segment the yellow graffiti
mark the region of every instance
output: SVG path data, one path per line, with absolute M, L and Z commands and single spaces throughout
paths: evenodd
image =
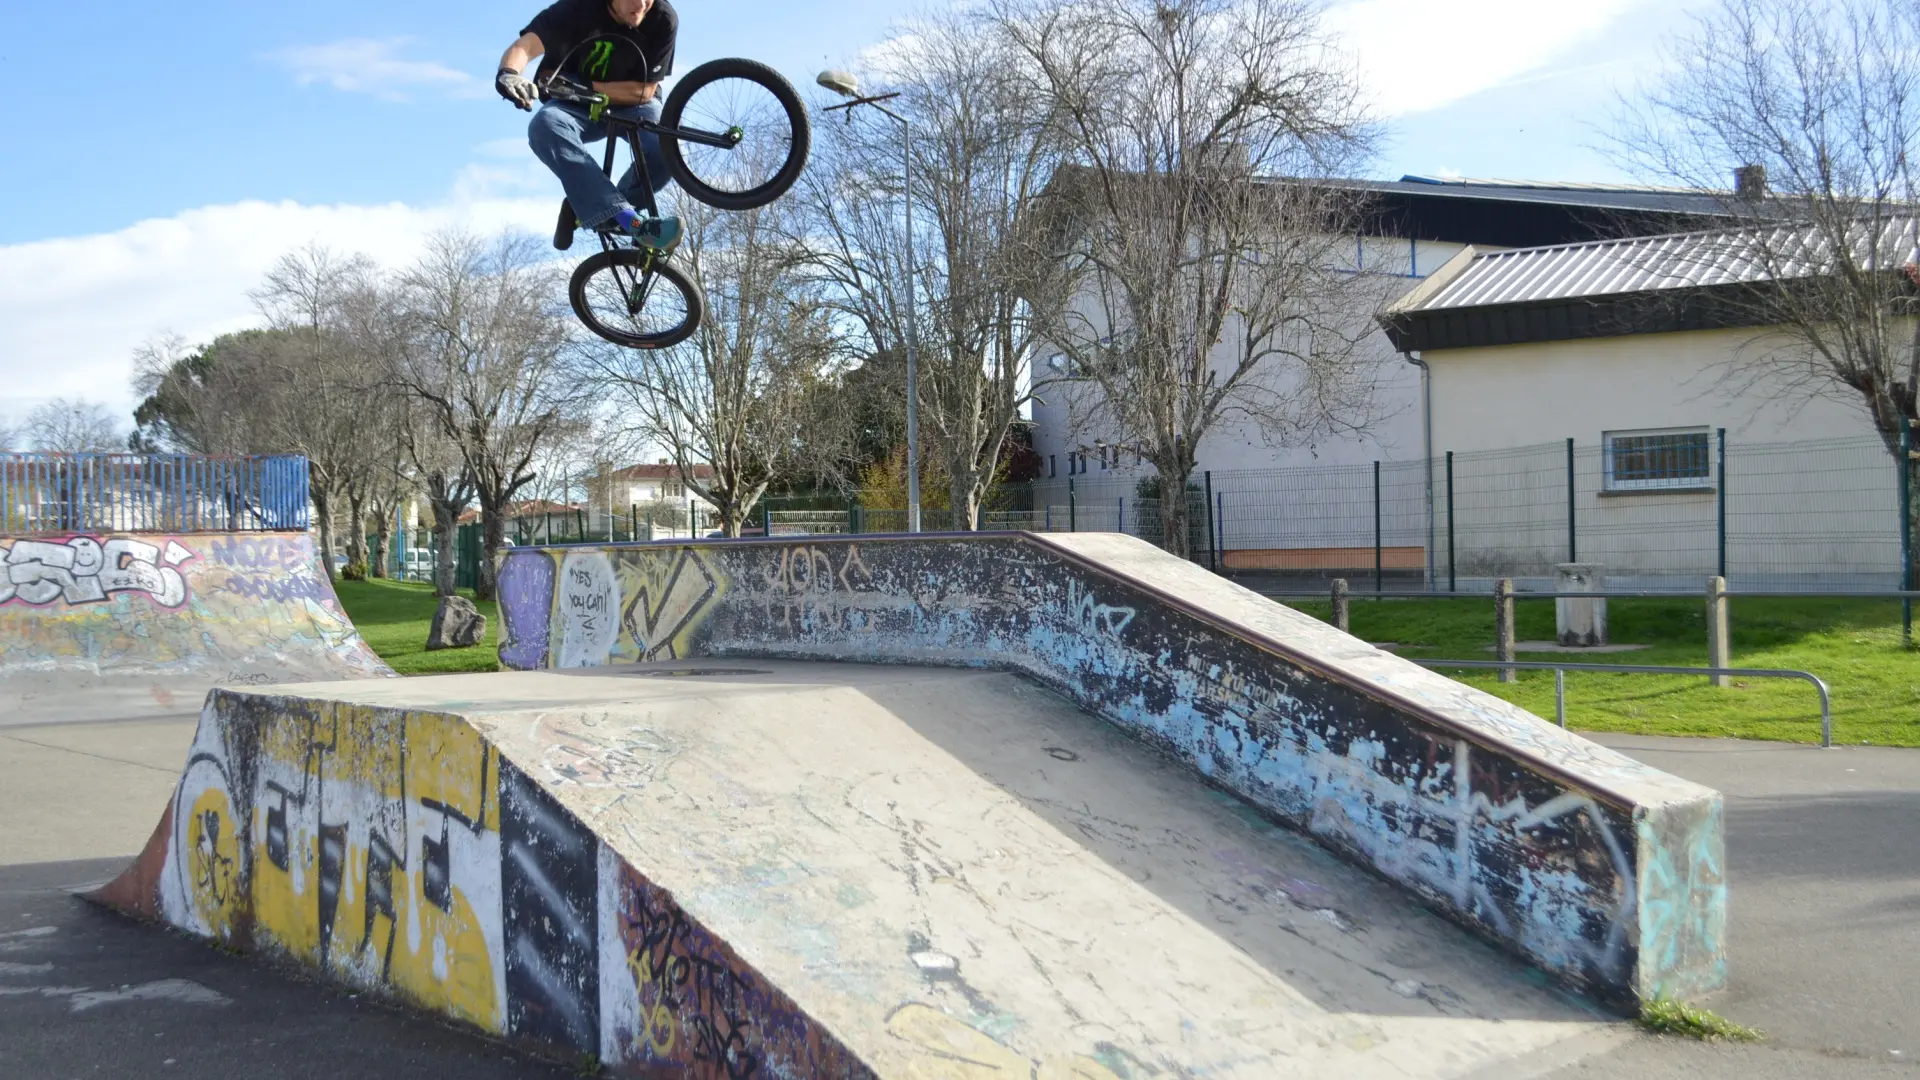
M 619 663 L 684 657 L 691 653 L 694 634 L 704 623 L 726 591 L 723 575 L 714 572 L 696 548 L 613 549 L 608 552 L 615 566 L 623 611 L 619 635 L 610 658 Z
M 913 1002 L 897 1009 L 886 1021 L 887 1032 L 924 1052 L 910 1060 L 905 1075 L 916 1080 L 995 1080 L 1013 1078 L 1040 1080 L 1121 1080 L 1116 1074 L 1094 1059 L 1081 1055 L 1055 1056 L 1036 1062 L 959 1020 L 929 1006 Z
M 257 931 L 262 938 L 308 962 L 329 967 L 354 982 L 381 982 L 404 997 L 496 1032 L 504 1029 L 504 1013 L 496 987 L 495 957 L 479 915 L 458 879 L 464 867 L 448 864 L 441 897 L 429 896 L 427 846 L 453 844 L 459 836 L 498 838 L 497 754 L 485 745 L 479 733 L 458 719 L 431 713 L 396 713 L 341 704 L 318 708 L 306 716 L 281 711 L 261 732 L 260 754 L 266 773 L 288 782 L 261 790 L 254 811 L 251 890 Z M 328 806 L 350 807 L 368 819 L 352 822 L 321 821 L 323 795 Z M 278 817 L 284 849 L 277 862 L 271 850 L 270 817 Z M 323 851 L 331 841 L 335 881 L 323 881 Z M 497 847 L 488 868 L 497 889 Z
M 194 908 L 201 922 L 217 938 L 226 938 L 232 935 L 240 900 L 238 840 L 231 803 L 225 789 L 214 787 L 202 792 L 191 806 L 187 832 L 189 868 Z
M 665 1002 L 657 1000 L 649 1006 L 643 1001 L 642 1029 L 635 1041 L 636 1046 L 644 1042 L 651 1054 L 658 1059 L 669 1059 L 676 1039 L 675 1018 Z M 654 986 L 654 971 L 651 953 L 638 947 L 628 951 L 627 965 L 637 987 Z

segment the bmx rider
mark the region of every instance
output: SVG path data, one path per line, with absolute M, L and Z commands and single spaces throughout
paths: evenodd
M 558 71 L 586 83 L 608 99 L 607 111 L 623 118 L 657 120 L 659 83 L 671 73 L 678 18 L 669 0 L 559 0 L 536 15 L 502 57 L 495 85 L 501 96 L 524 110 L 533 111 L 541 93 L 522 73 L 535 56 L 543 57 L 535 78 L 542 81 Z M 606 121 L 592 117 L 585 106 L 551 100 L 540 104 L 528 128 L 532 152 L 556 174 L 568 196 L 561 223 L 563 236 L 575 220 L 598 231 L 624 233 L 641 246 L 666 255 L 678 244 L 683 230 L 677 217 L 646 217 L 633 209 L 639 181 L 637 168 L 630 167 L 618 186 L 608 179 L 585 145 L 607 137 Z M 656 134 L 642 130 L 639 138 L 655 193 L 666 184 L 669 174 Z

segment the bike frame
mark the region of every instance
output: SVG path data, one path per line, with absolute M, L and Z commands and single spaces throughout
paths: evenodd
M 637 120 L 615 116 L 609 108 L 602 118 L 608 129 L 607 145 L 603 157 L 603 172 L 611 181 L 613 177 L 617 143 L 624 141 L 632 154 L 646 212 L 653 217 L 659 216 L 649 169 L 640 142 L 640 132 L 652 132 L 662 138 L 728 149 L 738 145 L 739 139 L 729 134 L 716 134 L 675 127 L 669 127 L 652 120 Z

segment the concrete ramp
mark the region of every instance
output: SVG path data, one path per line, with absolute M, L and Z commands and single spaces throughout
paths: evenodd
M 1719 794 L 1656 771 L 1124 537 L 1013 534 L 517 549 L 501 571 L 505 674 L 216 690 L 209 698 L 181 784 L 145 855 L 99 899 L 220 941 L 273 953 L 493 1032 L 644 1075 L 1139 1080 L 1146 1077 L 1507 1076 L 1601 1021 L 1593 1006 L 1629 1011 L 1654 994 L 1693 997 L 1724 979 L 1725 884 Z
M 391 675 L 390 669 L 367 647 L 338 603 L 307 533 L 285 532 L 0 537 L 0 724 L 116 718 L 197 711 L 209 687 Z
M 561 673 L 520 673 L 215 691 L 181 787 L 142 864 L 108 891 L 110 901 L 212 939 L 277 955 L 508 1037 L 640 1075 L 1141 1080 L 1148 1077 L 1453 1077 L 1504 1064 L 1594 1029 L 1601 1019 L 1401 893 L 1202 782 L 1187 769 L 1031 681 L 1006 673 L 765 661 L 699 661 Z

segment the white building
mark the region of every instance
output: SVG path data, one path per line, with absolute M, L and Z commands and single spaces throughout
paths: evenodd
M 1389 309 L 1382 319 L 1394 347 L 1419 356 L 1431 369 L 1435 568 L 1450 565 L 1459 577 L 1545 575 L 1554 563 L 1577 560 L 1612 567 L 1614 583 L 1695 585 L 1702 577 L 1724 572 L 1737 588 L 1898 588 L 1900 551 L 1899 470 L 1857 393 L 1832 384 L 1782 377 L 1777 358 L 1805 354 L 1790 334 L 1751 323 L 1754 305 L 1720 302 L 1744 285 L 1740 261 L 1723 256 L 1725 234 L 1695 233 L 1501 251 L 1465 250 Z M 1916 258 L 1913 234 L 1902 230 L 1890 266 Z
M 1451 180 L 1406 177 L 1396 182 L 1346 181 L 1370 196 L 1365 234 L 1354 238 L 1354 271 L 1380 277 L 1383 302 L 1426 278 L 1469 245 L 1519 247 L 1672 231 L 1683 220 L 1718 213 L 1718 198 L 1711 194 L 1588 185 L 1554 185 L 1507 181 Z M 1366 433 L 1299 446 L 1273 448 L 1260 432 L 1226 427 L 1210 432 L 1198 450 L 1199 470 L 1216 472 L 1417 461 L 1424 456 L 1419 371 L 1399 356 L 1384 335 L 1374 333 L 1363 362 L 1379 364 L 1384 376 L 1377 411 L 1384 418 Z M 1035 445 L 1045 478 L 1088 477 L 1088 481 L 1129 480 L 1152 472 L 1118 447 L 1123 441 L 1117 432 L 1098 430 L 1088 422 L 1092 409 L 1071 392 L 1053 392 L 1033 407 Z M 1056 376 L 1062 361 L 1042 353 L 1036 378 Z

